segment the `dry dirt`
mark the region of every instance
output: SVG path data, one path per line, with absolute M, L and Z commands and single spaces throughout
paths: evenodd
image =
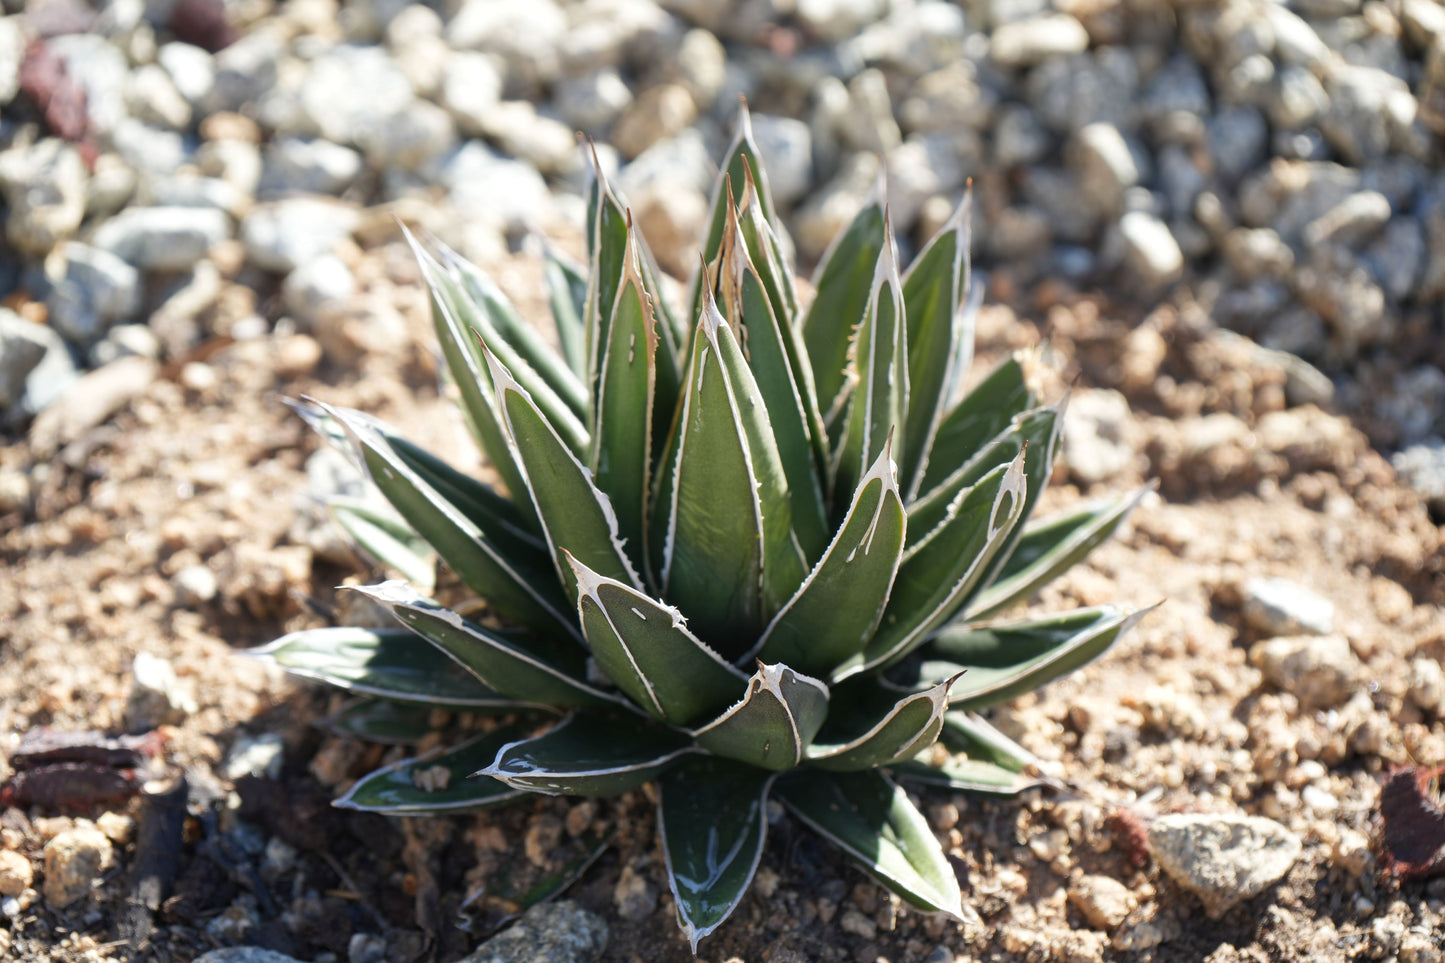
M 1000 801 L 929 791 L 920 800 L 952 852 L 976 921 L 965 927 L 909 913 L 785 816 L 774 824 L 758 882 L 730 922 L 700 947 L 705 961 L 1199 960 L 1431 960 L 1445 928 L 1445 884 L 1382 881 L 1361 841 L 1374 835 L 1381 776 L 1400 764 L 1445 762 L 1445 709 L 1419 693 L 1412 662 L 1445 658 L 1445 605 L 1440 528 L 1346 416 L 1287 404 L 1285 372 L 1216 331 L 1189 302 L 1141 316 L 1052 290 L 1018 308 L 987 308 L 979 326 L 983 356 L 1048 341 L 1078 390 L 1115 387 L 1130 399 L 1132 463 L 1098 490 L 1160 481 L 1125 533 L 1045 593 L 1036 606 L 1164 603 L 1099 663 L 997 712 L 998 724 L 1052 764 L 1071 790 Z M 459 915 L 461 901 L 483 884 L 493 893 L 524 886 L 578 853 L 577 830 L 617 829 L 615 841 L 567 893 L 609 921 L 608 961 L 691 959 L 674 923 L 645 794 L 592 803 L 550 798 L 472 817 L 400 822 L 328 808 L 348 782 L 397 752 L 326 735 L 312 724 L 341 703 L 332 694 L 294 684 L 233 653 L 291 629 L 324 624 L 344 601 L 333 587 L 377 575 L 314 555 L 302 466 L 317 444 L 281 400 L 301 393 L 370 410 L 445 451 L 459 451 L 460 428 L 440 396 L 416 271 L 394 242 L 356 258 L 367 287 L 355 311 L 318 342 L 302 334 L 212 344 L 188 365 L 172 365 L 116 414 L 51 455 L 18 438 L 0 450 L 0 740 L 37 728 L 124 730 L 133 659 L 143 652 L 169 659 L 196 706 L 165 732 L 162 766 L 187 775 L 191 803 L 176 880 L 155 913 L 134 906 L 138 834 L 110 817 L 118 859 L 93 894 L 59 910 L 43 898 L 45 841 L 108 807 L 3 809 L 3 845 L 30 858 L 36 878 L 15 917 L 0 920 L 0 956 L 24 961 L 190 960 L 208 948 L 237 943 L 270 947 L 305 960 L 457 960 L 487 935 L 485 914 Z M 1136 865 L 1117 825 L 1172 811 L 1242 811 L 1278 819 L 1304 839 L 1303 855 L 1279 884 L 1213 921 L 1151 861 Z M 1282 575 L 1328 597 L 1354 658 L 1338 668 L 1329 693 L 1279 691 L 1250 662 L 1254 636 L 1238 608 L 1241 582 L 1254 575 Z M 1113 929 L 1097 929 L 1066 899 L 1072 879 L 1087 872 L 1122 881 L 1139 905 Z M 282 778 L 228 782 L 217 773 L 236 739 L 268 731 L 285 739 Z M 217 576 L 214 599 L 191 601 L 175 575 L 200 563 Z M 1056 506 L 1087 495 L 1062 465 L 1048 499 Z M 532 290 L 536 269 L 520 257 L 501 277 L 514 292 Z M 109 808 L 142 823 L 154 816 L 138 798 Z

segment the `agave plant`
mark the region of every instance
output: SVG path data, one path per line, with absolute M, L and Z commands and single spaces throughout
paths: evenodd
M 898 780 L 1010 794 L 1040 779 L 1034 759 L 975 713 L 1080 666 L 1106 649 L 1137 616 L 1108 606 L 1013 622 L 994 620 L 1104 541 L 1138 501 L 1135 493 L 1029 522 L 1054 460 L 1062 409 L 1039 402 L 1018 359 L 1006 360 L 965 392 L 978 298 L 969 294 L 969 199 L 901 274 L 882 198 L 869 201 L 822 259 L 811 302 L 799 294 L 745 112 L 718 179 L 699 267 L 680 312 L 664 298 L 656 265 L 624 204 L 598 173 L 588 200 L 588 271 L 547 250 L 544 268 L 560 352 L 530 326 L 485 275 L 437 243 L 417 244 L 447 371 L 470 429 L 505 486 L 506 495 L 403 439 L 367 414 L 315 404 L 302 407 L 312 424 L 351 453 L 384 500 L 335 506 L 348 531 L 375 556 L 414 578 L 359 589 L 394 614 L 397 629 L 328 628 L 290 634 L 258 652 L 288 669 L 371 697 L 345 716 L 350 730 L 386 738 L 416 722 L 396 703 L 512 714 L 486 733 L 449 751 L 396 764 L 362 779 L 338 804 L 393 814 L 456 812 L 491 806 L 531 793 L 610 795 L 655 782 L 660 840 L 680 924 L 693 946 L 729 916 L 752 879 L 763 848 L 773 798 L 907 902 L 926 911 L 961 914 L 960 886 L 940 844 Z M 429 545 L 480 603 L 449 610 L 417 589 L 430 583 Z

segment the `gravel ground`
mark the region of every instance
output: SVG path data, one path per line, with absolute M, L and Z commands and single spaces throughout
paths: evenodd
M 977 262 L 991 293 L 979 326 L 983 360 L 1042 345 L 1074 389 L 1054 503 L 1159 479 L 1126 533 L 1036 603 L 1163 605 L 1101 663 L 998 712 L 995 722 L 1053 765 L 1070 791 L 1000 802 L 934 792 L 921 801 L 954 855 L 975 918 L 962 927 L 916 916 L 780 816 L 752 896 L 702 950 L 704 960 L 1092 960 L 1441 959 L 1445 887 L 1378 874 L 1380 781 L 1397 766 L 1445 763 L 1445 591 L 1439 523 L 1445 508 L 1445 7 L 1433 0 L 1171 3 L 1160 0 L 822 0 L 362 3 L 175 0 L 5 2 L 0 24 L 0 425 L 0 663 L 1 778 L 35 727 L 161 734 L 118 765 L 77 770 L 49 800 L 0 809 L 0 954 L 23 960 L 190 960 L 209 950 L 255 946 L 299 960 L 517 959 L 518 929 L 484 946 L 530 887 L 583 861 L 599 834 L 613 841 L 564 896 L 525 924 L 555 942 L 554 959 L 683 960 L 644 793 L 596 803 L 551 799 L 471 819 L 390 822 L 331 811 L 325 802 L 398 749 L 360 745 L 313 725 L 341 703 L 232 656 L 233 650 L 346 615 L 338 584 L 372 579 L 312 507 L 335 469 L 280 401 L 301 393 L 373 411 L 440 449 L 465 450 L 438 377 L 419 279 L 393 219 L 425 227 L 488 267 L 525 309 L 541 317 L 534 234 L 576 252 L 585 172 L 574 132 L 587 133 L 668 271 L 687 272 L 712 172 L 744 95 L 800 262 L 810 265 L 886 169 L 893 222 L 906 248 L 925 239 L 974 181 Z

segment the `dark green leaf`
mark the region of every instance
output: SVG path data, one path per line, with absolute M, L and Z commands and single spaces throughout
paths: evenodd
M 759 670 L 749 679 L 743 699 L 718 718 L 695 733 L 697 744 L 712 753 L 765 769 L 784 770 L 797 765 L 816 736 L 826 717 L 829 699 L 827 687 L 818 680 L 796 673 L 786 666 L 759 664 Z
M 640 253 L 637 248 L 638 231 L 628 229 L 628 248 L 616 301 L 611 307 L 607 342 L 603 347 L 596 393 L 596 413 L 589 462 L 597 488 L 606 494 L 616 515 L 617 524 L 634 566 L 643 565 L 644 527 L 652 462 L 652 439 L 657 341 L 653 312 L 640 275 Z
M 513 727 L 500 727 L 448 751 L 403 760 L 372 773 L 358 781 L 335 805 L 342 808 L 400 816 L 477 811 L 513 801 L 524 793 L 491 778 L 471 776 L 475 772 L 490 763 L 502 747 L 519 736 L 519 730 Z
M 754 768 L 718 758 L 701 757 L 688 760 L 659 778 L 658 826 L 680 924 L 695 954 L 699 940 L 711 933 L 732 913 L 753 879 L 764 845 L 766 833 L 766 796 L 775 775 Z
M 934 236 L 910 266 L 903 279 L 903 299 L 907 319 L 908 411 L 903 436 L 907 446 L 901 451 L 903 487 L 911 493 L 917 490 L 923 464 L 948 407 L 952 379 L 957 371 L 966 371 L 972 360 L 973 330 L 963 327 L 970 316 L 961 310 L 969 282 L 969 256 L 972 196 L 969 191 L 951 220 Z
M 963 791 L 1010 796 L 1042 783 L 1040 779 L 1023 773 L 1016 773 L 990 762 L 956 757 L 947 757 L 937 763 L 912 760 L 896 764 L 891 767 L 896 776 L 909 782 Z
M 606 494 L 596 489 L 591 473 L 565 445 L 520 386 L 501 367 L 493 364 L 492 377 L 498 388 L 499 401 L 518 466 L 522 470 L 554 557 L 556 569 L 573 607 L 577 598 L 575 575 L 563 556 L 566 551 L 594 570 L 640 588 L 640 581 L 621 542 L 617 516 Z
M 407 630 L 379 630 L 354 627 L 330 627 L 297 631 L 246 653 L 274 664 L 298 676 L 327 683 L 362 694 L 444 708 L 475 710 L 519 708 L 517 701 L 497 693 L 418 634 Z
M 831 713 L 827 724 L 807 753 L 807 763 L 818 768 L 837 771 L 853 771 L 876 768 L 915 756 L 937 740 L 949 702 L 949 688 L 954 680 L 947 680 L 926 691 L 894 701 L 893 696 L 870 680 L 867 685 L 859 685 L 835 692 L 838 709 Z
M 858 329 L 852 365 L 859 378 L 850 403 L 845 431 L 838 455 L 833 489 L 839 499 L 855 491 L 862 477 L 892 436 L 895 451 L 904 452 L 909 441 L 903 436 L 910 395 L 907 350 L 907 332 L 901 281 L 897 273 L 895 245 L 885 222 L 885 243 L 875 270 L 867 311 Z
M 496 778 L 517 789 L 540 793 L 609 796 L 628 791 L 652 779 L 683 758 L 697 751 L 683 736 L 640 716 L 618 713 L 580 713 L 567 718 L 543 735 L 512 743 L 498 753 L 494 762 L 478 773 Z
M 1132 613 L 1110 606 L 1079 609 L 1038 620 L 988 626 L 948 626 L 935 635 L 925 651 L 926 659 L 920 666 L 917 679 L 918 685 L 931 685 L 944 676 L 952 676 L 966 668 L 968 674 L 953 688 L 952 701 L 957 708 L 978 709 L 1003 702 L 1037 688 L 1094 660 L 1150 610 Z
M 334 497 L 326 505 L 333 518 L 366 556 L 401 573 L 404 577 L 424 590 L 430 590 L 434 586 L 436 555 L 431 548 L 383 498 L 360 498 Z
M 586 349 L 585 318 L 587 290 L 586 270 L 544 242 L 543 247 L 543 259 L 544 275 L 554 322 L 563 354 L 572 370 L 584 384 L 588 375 Z
M 518 633 L 503 634 L 465 620 L 460 615 L 421 595 L 404 583 L 395 581 L 353 589 L 386 606 L 402 624 L 423 636 L 494 690 L 519 701 L 542 706 L 579 706 L 615 704 L 617 700 L 591 686 L 586 680 L 585 650 L 569 641 L 558 642 Z
M 888 600 L 904 549 L 906 518 L 895 482 L 890 449 L 885 448 L 859 486 L 852 505 L 831 545 L 797 591 L 764 632 L 753 655 L 767 662 L 781 662 L 826 679 L 842 663 L 860 653 L 875 631 Z
M 1035 399 L 1025 383 L 1024 368 L 1017 358 L 1011 357 L 992 371 L 951 410 L 940 425 L 921 471 L 922 482 L 918 489 L 919 493 L 927 493 L 957 472 L 987 444 L 1008 428 L 1014 417 L 1035 406 Z
M 351 703 L 321 720 L 319 725 L 331 733 L 388 745 L 414 745 L 431 735 L 434 729 L 430 722 L 435 708 L 429 706 L 395 702 L 387 699 L 363 698 Z
M 894 765 L 893 769 L 899 776 L 909 780 L 961 790 L 1004 795 L 1012 795 L 1028 788 L 1046 783 L 1041 761 L 975 713 L 954 710 L 946 714 L 939 744 L 919 755 L 915 760 Z
M 956 876 L 926 820 L 903 792 L 880 772 L 834 773 L 803 769 L 778 780 L 774 791 L 796 816 L 862 866 L 868 872 L 912 906 L 962 918 L 961 894 Z
M 804 574 L 801 554 L 790 529 L 791 508 L 786 484 L 764 405 L 732 332 L 709 297 L 694 343 L 693 356 L 675 440 L 660 484 L 657 522 L 665 533 L 660 570 L 661 595 L 675 601 L 696 627 L 697 634 L 730 659 L 742 653 L 801 582 Z
M 956 499 L 951 515 L 938 535 L 915 551 L 905 555 L 879 629 L 858 660 L 838 672 L 839 678 L 895 662 L 920 645 L 932 632 L 947 621 L 967 599 L 1001 545 L 1020 522 L 1025 486 L 1023 454 L 1005 469 L 1002 465 Z
M 584 635 L 599 666 L 633 701 L 654 716 L 673 725 L 689 725 L 702 716 L 714 714 L 740 697 L 749 679 L 686 630 L 681 613 L 617 581 L 600 576 L 570 557 L 579 589 L 579 613 Z
M 968 609 L 968 618 L 975 620 L 990 617 L 1027 598 L 1081 560 L 1111 536 L 1154 486 L 1150 485 L 1134 493 L 1088 503 L 1025 526 L 1017 544 L 995 581 L 980 593 Z
M 576 634 L 575 623 L 568 614 L 570 607 L 544 569 L 537 571 L 534 554 L 507 555 L 475 523 L 438 493 L 400 457 L 388 442 L 385 427 L 362 412 L 326 407 L 327 411 L 345 425 L 373 481 L 402 516 L 429 543 L 466 584 L 503 617 L 537 628 Z

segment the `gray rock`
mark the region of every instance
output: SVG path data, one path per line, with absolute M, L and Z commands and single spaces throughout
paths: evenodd
M 1130 412 L 1127 400 L 1121 393 L 1110 389 L 1077 390 L 1072 394 L 1066 411 L 1062 439 L 1062 458 L 1074 478 L 1082 484 L 1087 485 L 1106 480 L 1127 469 L 1135 458 L 1130 431 Z
M 79 375 L 65 342 L 53 328 L 28 321 L 8 309 L 0 308 L 0 424 L 12 424 L 39 413 L 69 389 Z
M 277 779 L 281 776 L 284 753 L 284 741 L 279 733 L 263 732 L 255 735 L 245 734 L 239 735 L 219 770 L 219 774 L 225 779 L 234 781 L 246 776 Z
M 566 14 L 553 0 L 534 0 L 521 4 L 501 4 L 485 0 L 465 0 L 446 27 L 446 39 L 456 50 L 473 50 L 500 55 L 507 64 L 507 74 L 528 89 L 557 80 L 560 66 L 559 54 L 568 26 Z
M 887 0 L 798 0 L 795 15 L 811 34 L 825 41 L 837 41 L 857 33 L 863 27 L 879 19 L 887 12 L 889 5 Z
M 6 106 L 14 99 L 19 89 L 19 70 L 25 47 L 25 37 L 21 27 L 21 17 L 0 17 L 0 106 Z
M 1057 238 L 1071 243 L 1086 244 L 1091 243 L 1099 227 L 1100 211 L 1093 205 L 1080 203 L 1080 188 L 1078 180 L 1072 172 L 1053 167 L 1038 165 L 1024 170 L 1021 187 L 1023 198 L 1042 211 L 1049 219 L 1052 234 Z
M 209 951 L 196 959 L 194 963 L 302 963 L 294 958 L 277 952 L 256 947 L 225 947 Z
M 462 133 L 471 136 L 482 134 L 487 116 L 500 100 L 503 86 L 501 70 L 495 56 L 463 50 L 454 54 L 448 59 L 442 85 L 441 102 L 451 113 Z
M 262 174 L 257 190 L 264 197 L 299 193 L 340 195 L 354 183 L 364 167 L 362 156 L 353 149 L 321 139 L 306 139 L 283 136 L 265 148 Z
M 1032 66 L 1053 58 L 1079 53 L 1089 49 L 1089 36 L 1083 25 L 1075 18 L 1067 14 L 1056 13 L 1004 24 L 996 28 L 990 39 L 989 54 L 994 62 L 1006 67 L 1023 67 Z
M 1119 925 L 1137 905 L 1137 900 L 1127 886 L 1111 877 L 1099 875 L 1084 875 L 1077 878 L 1068 889 L 1068 899 L 1085 917 L 1094 929 L 1109 930 Z M 951 952 L 947 958 L 952 959 Z
M 468 142 L 446 159 L 439 172 L 439 180 L 448 188 L 451 201 L 460 217 L 479 220 L 501 229 L 526 228 L 545 223 L 552 211 L 552 197 L 542 176 L 531 165 L 501 157 L 480 143 Z
M 574 127 L 593 135 L 601 135 L 632 102 L 632 94 L 619 72 L 614 67 L 605 67 L 579 76 L 565 77 L 557 86 L 555 96 L 557 109 L 565 120 Z
M 701 193 L 710 193 L 713 183 L 711 154 L 701 132 L 693 127 L 675 137 L 655 144 L 617 172 L 613 180 L 628 200 L 654 182 L 669 184 L 684 184 Z
M 1427 440 L 1445 427 L 1445 372 L 1438 367 L 1426 364 L 1415 367 L 1396 379 L 1383 394 L 1375 398 L 1374 405 L 1377 416 L 1389 421 L 1397 430 L 1404 446 Z
M 1324 87 L 1311 71 L 1299 66 L 1287 65 L 1276 72 L 1276 90 L 1268 105 L 1269 115 L 1275 125 L 1291 131 L 1299 130 L 1315 123 L 1329 106 L 1329 99 Z
M 129 208 L 101 226 L 92 238 L 94 245 L 145 271 L 181 271 L 191 269 L 216 244 L 231 237 L 232 229 L 229 217 L 221 210 L 186 207 Z
M 175 89 L 193 109 L 201 109 L 210 98 L 216 83 L 216 70 L 212 55 L 202 48 L 176 41 L 160 45 L 156 55 L 159 66 L 164 69 Z
M 862 207 L 876 185 L 881 166 L 875 155 L 859 153 L 851 156 L 836 176 L 807 199 L 793 219 L 794 237 L 802 257 L 809 260 L 817 260 L 838 233 L 842 231 Z
M 406 171 L 413 171 L 448 152 L 455 145 L 456 135 L 451 116 L 442 108 L 427 101 L 413 100 L 403 107 L 389 113 L 378 114 L 365 123 L 357 133 L 356 142 L 371 163 L 379 168 L 396 168 Z
M 528 910 L 518 922 L 483 944 L 461 963 L 530 963 L 537 960 L 546 960 L 550 963 L 590 963 L 600 958 L 608 940 L 608 927 L 603 919 L 568 900 L 554 903 L 541 903 Z
M 105 337 L 93 346 L 87 356 L 90 367 L 99 367 L 121 358 L 134 356 L 157 359 L 161 356 L 161 346 L 158 336 L 145 324 L 118 324 L 109 329 Z
M 241 109 L 244 105 L 257 101 L 276 86 L 281 61 L 285 55 L 285 36 L 278 30 L 257 29 L 249 32 L 214 56 L 213 62 L 214 74 L 211 90 L 205 99 L 206 112 Z
M 150 359 L 131 357 L 120 359 L 75 379 L 63 393 L 40 412 L 31 426 L 29 436 L 32 447 L 41 458 L 47 458 L 107 420 L 114 413 L 127 405 L 153 382 L 158 372 L 158 365 Z
M 76 242 L 66 242 L 46 264 L 51 272 L 52 288 L 46 299 L 50 321 L 62 335 L 79 345 L 88 345 L 101 337 L 112 323 L 130 318 L 140 309 L 139 271 L 109 251 Z
M 86 169 L 76 149 L 58 138 L 47 138 L 28 146 L 18 145 L 0 155 L 0 185 L 10 211 L 5 226 L 7 240 L 18 249 L 33 256 L 42 257 L 58 244 L 75 233 L 85 213 L 86 193 Z
M 1144 119 L 1162 139 L 1176 142 L 1191 143 L 1196 141 L 1202 128 L 1202 119 L 1208 117 L 1213 109 L 1207 81 L 1199 64 L 1186 53 L 1178 52 L 1149 80 L 1143 94 L 1142 111 Z
M 1276 636 L 1258 643 L 1250 650 L 1250 660 L 1271 685 L 1296 697 L 1303 712 L 1340 706 L 1364 687 L 1364 668 L 1354 654 L 1347 639 L 1339 635 Z
M 1392 456 L 1391 462 L 1401 479 L 1420 495 L 1436 518 L 1445 518 L 1445 440 L 1435 437 L 1411 446 Z
M 203 174 L 221 179 L 232 185 L 238 192 L 248 197 L 256 193 L 263 170 L 262 154 L 258 145 L 243 140 L 227 139 L 205 143 L 197 153 L 196 160 Z
M 1368 67 L 1339 67 L 1329 75 L 1326 85 L 1330 105 L 1321 119 L 1321 129 L 1328 141 L 1350 163 L 1361 165 L 1384 155 L 1390 149 L 1392 116 L 1396 124 L 1407 126 L 1414 118 L 1417 107 L 1414 98 L 1402 81 L 1381 70 Z
M 1312 247 L 1330 242 L 1356 245 L 1377 233 L 1390 219 L 1392 211 L 1389 201 L 1384 195 L 1376 191 L 1360 191 L 1349 196 L 1305 226 L 1303 236 L 1306 244 Z
M 993 129 L 994 157 L 997 164 L 1002 167 L 1026 166 L 1042 159 L 1048 154 L 1052 146 L 1052 138 L 1028 109 L 1020 105 L 1007 105 L 999 111 L 998 120 Z
M 194 606 L 206 604 L 215 598 L 218 591 L 218 583 L 215 575 L 208 566 L 199 563 L 186 566 L 176 572 L 172 580 L 176 590 L 177 601 L 183 606 Z
M 111 135 L 112 146 L 130 167 L 136 170 L 143 180 L 161 181 L 174 174 L 189 157 L 189 149 L 186 139 L 179 131 L 162 129 L 127 116 L 119 122 Z
M 139 67 L 130 74 L 125 93 L 127 107 L 133 116 L 147 123 L 174 130 L 186 127 L 191 120 L 192 110 L 190 102 L 182 95 L 166 70 L 157 64 L 147 64 Z
M 267 271 L 286 273 L 334 249 L 337 244 L 350 236 L 361 218 L 357 209 L 349 205 L 317 198 L 299 197 L 257 205 L 241 224 L 241 237 L 249 261 Z
M 1157 289 L 1177 279 L 1183 272 L 1183 253 L 1167 225 L 1152 215 L 1143 211 L 1129 211 L 1119 221 L 1119 234 L 1122 241 L 1125 264 L 1146 288 Z
M 566 174 L 580 167 L 582 159 L 574 130 L 554 118 L 539 114 L 535 106 L 529 101 L 506 101 L 496 105 L 488 112 L 484 121 L 484 133 L 506 153 L 526 162 L 545 174 Z
M 707 110 L 712 107 L 724 85 L 726 69 L 726 53 L 720 41 L 706 29 L 696 28 L 687 32 L 666 65 L 667 77 L 688 89 L 700 110 Z
M 1397 217 L 1387 223 L 1382 234 L 1365 252 L 1366 262 L 1390 299 L 1397 303 L 1417 293 L 1426 263 L 1426 238 L 1419 222 L 1413 218 Z
M 1250 282 L 1261 277 L 1284 279 L 1294 265 L 1294 253 L 1275 231 L 1269 228 L 1240 228 L 1231 229 L 1222 241 L 1221 250 L 1230 266 L 1240 278 Z
M 1218 919 L 1239 903 L 1262 892 L 1285 875 L 1303 851 L 1300 839 L 1280 824 L 1260 817 L 1203 813 L 1184 813 L 1159 816 L 1148 829 L 1151 852 L 1162 869 L 1180 886 L 1198 896 L 1210 918 Z
M 624 156 L 635 157 L 657 142 L 680 134 L 696 117 L 696 105 L 687 89 L 679 84 L 664 83 L 644 90 L 622 114 L 612 128 L 611 142 Z
M 1246 106 L 1225 108 L 1210 118 L 1207 124 L 1211 154 L 1220 173 L 1230 181 L 1236 180 L 1255 167 L 1265 157 L 1268 146 L 1268 126 L 1264 116 L 1258 109 Z
M 1178 144 L 1167 143 L 1159 151 L 1154 162 L 1157 168 L 1156 187 L 1162 194 L 1168 214 L 1175 219 L 1191 219 L 1196 211 L 1196 202 L 1207 186 L 1207 178 L 1196 162 L 1195 153 Z
M 790 118 L 759 114 L 753 114 L 752 119 L 753 132 L 774 199 L 781 205 L 788 206 L 803 196 L 813 183 L 811 135 L 807 123 Z
M 966 163 L 979 160 L 980 146 L 975 138 L 965 135 L 961 137 L 937 132 L 911 135 L 906 142 L 888 155 L 888 204 L 894 230 L 902 233 L 909 230 L 926 201 L 933 196 L 950 195 L 963 189 L 967 174 Z
M 894 115 L 886 78 L 880 70 L 868 69 L 858 74 L 847 84 L 848 98 L 847 111 L 842 118 L 841 136 L 843 141 L 856 149 L 885 154 L 901 144 L 902 136 Z
M 1345 358 L 1352 358 L 1360 348 L 1388 341 L 1393 331 L 1394 317 L 1386 315 L 1386 298 L 1383 290 L 1353 252 L 1340 245 L 1327 245 L 1313 250 L 1309 261 L 1297 270 L 1292 280 L 1292 286 L 1298 300 L 1321 316 L 1331 328 L 1334 343 L 1332 348 Z
M 1075 131 L 1095 121 L 1107 121 L 1123 129 L 1132 128 L 1138 108 L 1139 66 L 1125 48 L 1110 46 L 1088 53 L 1050 59 L 1033 69 L 1024 84 L 1027 100 L 1046 127 L 1059 132 Z
M 356 288 L 354 277 L 344 262 L 334 255 L 324 254 L 299 266 L 288 275 L 282 287 L 282 294 L 287 310 L 303 329 L 310 329 L 320 322 L 327 311 L 343 307 L 354 296 Z
M 1102 214 L 1115 215 L 1122 210 L 1125 191 L 1141 182 L 1141 171 L 1133 150 L 1117 127 L 1103 121 L 1083 127 L 1073 138 L 1070 159 L 1079 179 L 1083 202 L 1092 206 Z
M 1307 588 L 1283 578 L 1251 578 L 1243 586 L 1243 614 L 1246 621 L 1256 630 L 1268 637 L 1304 633 L 1327 634 L 1333 630 L 1334 606 L 1329 600 Z
M 964 58 L 919 77 L 899 109 L 899 117 L 904 128 L 910 132 L 935 131 L 986 130 L 994 125 L 998 96 L 994 90 L 979 83 L 977 67 Z M 935 9 L 953 9 L 939 5 Z
M 49 38 L 47 47 L 65 63 L 67 74 L 83 88 L 85 95 L 85 108 L 89 132 L 102 136 L 111 134 L 127 116 L 125 94 L 129 65 L 119 45 L 113 45 L 105 37 L 92 33 L 78 33 Z
M 314 62 L 300 89 L 300 111 L 307 124 L 329 141 L 360 145 L 364 138 L 377 136 L 376 132 L 415 106 L 415 96 L 409 81 L 384 48 L 374 46 L 338 45 Z
M 160 725 L 181 723 L 198 708 L 190 688 L 182 684 L 171 662 L 165 658 L 142 652 L 136 656 L 132 668 L 132 685 L 125 709 L 125 724 L 130 731 L 140 731 L 152 729 Z M 181 604 L 195 604 L 192 600 Z
M 249 207 L 253 198 L 228 181 L 217 177 L 199 176 L 189 171 L 164 178 L 149 178 L 143 183 L 136 203 L 158 207 L 214 209 L 236 218 Z

